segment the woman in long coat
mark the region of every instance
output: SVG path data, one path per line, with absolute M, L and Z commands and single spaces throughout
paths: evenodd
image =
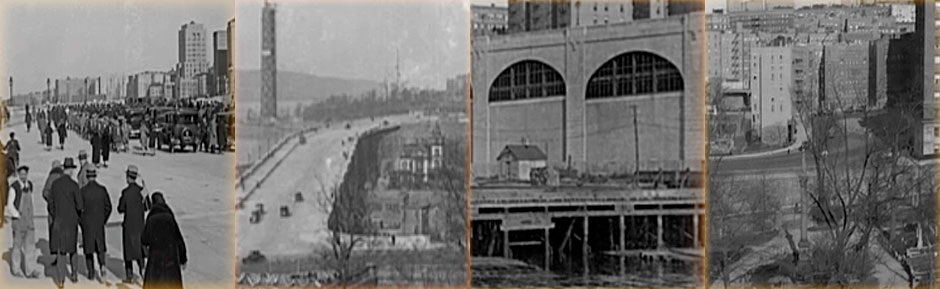
M 182 288 L 182 270 L 187 262 L 186 246 L 172 211 L 166 204 L 162 193 L 156 191 L 151 197 L 153 205 L 147 219 L 141 238 L 141 243 L 147 251 L 148 260 L 143 285 L 143 289 L 157 288 L 161 289 L 170 288 Z

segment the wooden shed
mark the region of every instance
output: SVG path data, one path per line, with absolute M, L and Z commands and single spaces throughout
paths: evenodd
M 507 145 L 500 153 L 497 158 L 499 165 L 499 169 L 500 179 L 530 181 L 530 171 L 535 168 L 542 168 L 547 166 L 547 157 L 541 149 L 533 145 Z

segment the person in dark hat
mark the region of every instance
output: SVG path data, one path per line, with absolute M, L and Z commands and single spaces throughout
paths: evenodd
M 134 165 L 129 165 L 126 171 L 126 179 L 127 187 L 122 190 L 117 212 L 124 215 L 122 226 L 123 248 L 123 257 L 125 268 L 124 283 L 132 283 L 135 278 L 133 267 L 133 263 L 136 262 L 142 278 L 145 266 L 144 251 L 141 244 L 141 236 L 145 224 L 144 220 L 145 212 L 149 210 L 150 204 L 144 181 L 139 175 L 138 168 Z M 138 185 L 138 180 L 140 180 L 141 185 Z
M 34 246 L 35 240 L 34 209 L 32 201 L 33 184 L 28 178 L 29 167 L 23 165 L 17 169 L 18 177 L 9 187 L 8 193 L 10 192 L 5 213 L 7 217 L 11 218 L 11 222 L 13 234 L 13 246 L 11 250 L 11 267 L 14 276 L 24 276 L 28 278 L 36 278 L 39 272 L 35 269 L 36 251 Z M 23 264 L 20 263 L 21 257 L 23 258 Z M 20 274 L 21 266 L 24 270 Z
M 21 149 L 17 139 L 16 140 L 14 131 L 9 133 L 10 138 L 5 145 L 4 148 L 6 151 L 8 157 L 10 157 L 13 162 L 14 167 L 19 167 L 19 153 Z
M 185 242 L 172 211 L 165 201 L 161 192 L 155 192 L 152 197 L 153 206 L 147 218 L 141 238 L 142 245 L 146 248 L 149 258 L 143 284 L 143 289 L 158 288 L 182 288 L 182 271 L 188 262 Z
M 101 146 L 102 144 L 102 135 L 101 135 L 99 118 L 98 116 L 94 116 L 91 122 L 90 135 L 90 141 L 92 148 L 92 162 L 95 167 L 100 167 L 101 154 L 102 150 Z
M 97 255 L 102 278 L 105 272 L 107 244 L 105 240 L 105 225 L 112 211 L 112 204 L 107 189 L 96 181 L 97 171 L 94 167 L 85 172 L 89 182 L 81 188 L 80 193 L 84 207 L 81 216 L 81 225 L 84 253 L 86 261 L 87 275 L 88 279 L 101 281 L 95 270 L 94 256 Z
M 70 272 L 69 278 L 73 283 L 78 281 L 77 269 L 74 256 L 77 251 L 78 223 L 84 207 L 78 184 L 72 178 L 76 168 L 73 158 L 67 156 L 63 163 L 64 174 L 53 183 L 51 191 L 51 211 L 54 219 L 52 224 L 53 228 L 49 246 L 51 254 L 56 255 L 54 275 L 54 281 L 59 288 L 64 287 L 64 280 L 66 273 Z M 67 261 L 71 266 L 71 270 L 67 270 L 66 265 Z
M 59 145 L 60 150 L 64 150 L 64 145 L 67 135 L 66 120 L 63 115 L 57 122 L 57 130 L 59 142 L 60 147 Z
M 78 155 L 79 165 L 79 171 L 77 177 L 77 182 L 80 188 L 84 187 L 88 183 L 87 174 L 88 170 L 95 167 L 88 161 L 88 155 L 86 150 L 80 150 Z

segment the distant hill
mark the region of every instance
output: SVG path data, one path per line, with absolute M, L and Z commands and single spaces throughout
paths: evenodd
M 331 95 L 345 93 L 355 96 L 373 89 L 382 89 L 382 83 L 366 80 L 326 77 L 303 73 L 287 71 L 277 71 L 277 89 L 278 99 L 289 100 L 303 100 L 307 102 L 315 102 L 325 99 Z M 237 96 L 239 100 L 252 102 L 260 100 L 261 80 L 259 70 L 238 70 Z

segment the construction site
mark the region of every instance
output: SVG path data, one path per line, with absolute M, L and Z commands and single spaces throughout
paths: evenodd
M 691 180 L 690 174 L 660 174 L 652 183 L 635 180 L 631 184 L 608 180 L 604 182 L 587 183 L 571 180 L 559 180 L 557 176 L 550 176 L 548 184 L 539 184 L 537 180 L 527 183 L 516 181 L 479 181 L 472 186 L 472 254 L 475 261 L 479 257 L 492 267 L 495 257 L 506 261 L 517 260 L 554 274 L 555 283 L 546 285 L 563 285 L 567 283 L 602 286 L 696 286 L 699 282 L 703 256 L 704 216 L 705 212 L 701 184 Z M 509 284 L 494 280 L 493 274 L 477 274 L 479 266 L 474 262 L 474 286 L 506 286 L 531 284 Z M 510 271 L 505 278 L 521 280 Z

